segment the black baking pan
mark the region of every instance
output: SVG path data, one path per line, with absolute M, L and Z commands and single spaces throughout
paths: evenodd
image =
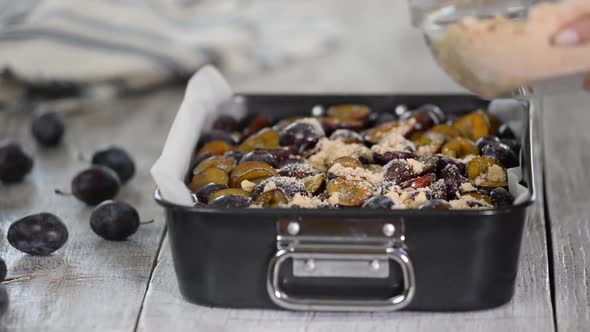
M 170 242 L 180 291 L 188 301 L 202 305 L 238 308 L 278 308 L 294 310 L 364 311 L 409 310 L 440 311 L 461 311 L 491 308 L 508 302 L 513 295 L 523 228 L 528 208 L 534 200 L 533 161 L 531 152 L 532 106 L 525 102 L 519 102 L 522 107 L 514 112 L 523 112 L 521 127 L 521 149 L 522 184 L 530 190 L 530 199 L 509 207 L 490 210 L 399 210 L 383 211 L 363 209 L 216 209 L 177 206 L 162 199 L 156 190 L 156 201 L 165 208 Z M 392 112 L 399 104 L 413 108 L 425 104 L 435 104 L 452 116 L 487 107 L 488 102 L 467 95 L 390 95 L 330 96 L 308 95 L 244 95 L 248 113 L 265 113 L 277 118 L 306 115 L 314 105 L 329 105 L 347 103 L 365 104 L 379 112 Z

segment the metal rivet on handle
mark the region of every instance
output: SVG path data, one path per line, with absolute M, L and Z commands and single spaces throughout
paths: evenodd
M 395 228 L 393 224 L 387 223 L 388 224 L 384 224 L 382 229 L 385 236 L 389 237 L 393 236 L 395 232 Z
M 315 270 L 315 261 L 313 259 L 309 259 L 305 261 L 305 266 L 304 266 L 307 271 L 311 271 Z
M 287 232 L 291 235 L 296 235 L 298 234 L 300 230 L 300 226 L 298 222 L 289 222 L 288 226 L 287 227 Z
M 370 263 L 370 265 L 371 269 L 375 270 L 375 271 L 380 269 L 380 264 L 378 260 L 372 260 Z

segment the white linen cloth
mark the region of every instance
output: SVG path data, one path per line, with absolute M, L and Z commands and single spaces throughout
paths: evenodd
M 330 13 L 317 2 L 310 0 L 153 0 L 136 1 L 130 0 L 91 0 L 87 1 L 65 0 L 18 0 L 0 0 L 0 70 L 4 79 L 23 83 L 40 85 L 66 82 L 81 87 L 81 94 L 88 94 L 86 88 L 100 86 L 103 92 L 106 85 L 117 93 L 149 87 L 166 82 L 186 79 L 204 64 L 214 64 L 226 73 L 243 74 L 269 69 L 305 58 L 316 56 L 334 48 L 339 38 L 338 23 L 330 19 Z

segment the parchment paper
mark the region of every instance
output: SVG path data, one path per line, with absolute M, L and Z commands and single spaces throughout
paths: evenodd
M 241 117 L 244 113 L 244 109 L 241 105 L 240 99 L 233 98 L 233 92 L 229 85 L 219 72 L 213 66 L 206 66 L 199 70 L 190 80 L 185 91 L 185 95 L 169 133 L 161 155 L 151 169 L 151 173 L 160 191 L 160 196 L 167 201 L 182 206 L 194 206 L 195 200 L 183 181 L 194 153 L 193 149 L 200 136 L 202 129 L 210 127 L 215 115 L 226 113 Z
M 491 102 L 488 111 L 495 116 L 508 125 L 519 139 L 522 137 L 524 126 L 528 120 L 527 114 L 525 109 L 526 105 L 523 101 L 511 99 L 496 99 Z M 515 199 L 514 205 L 524 202 L 530 198 L 530 191 L 519 183 L 522 179 L 522 170 L 520 166 L 514 168 L 508 169 L 508 175 L 509 191 Z

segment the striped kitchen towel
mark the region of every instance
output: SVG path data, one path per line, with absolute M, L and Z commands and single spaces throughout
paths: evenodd
M 322 54 L 337 45 L 339 34 L 338 23 L 331 20 L 328 10 L 334 6 L 321 6 L 327 1 L 299 0 L 92 0 L 87 1 L 67 0 L 19 0 L 16 6 L 14 0 L 0 0 L 0 71 L 5 84 L 25 86 L 29 90 L 24 94 L 30 96 L 32 90 L 39 95 L 49 97 L 96 94 L 118 94 L 185 79 L 204 64 L 215 64 L 227 73 L 245 74 L 268 69 L 300 59 Z

